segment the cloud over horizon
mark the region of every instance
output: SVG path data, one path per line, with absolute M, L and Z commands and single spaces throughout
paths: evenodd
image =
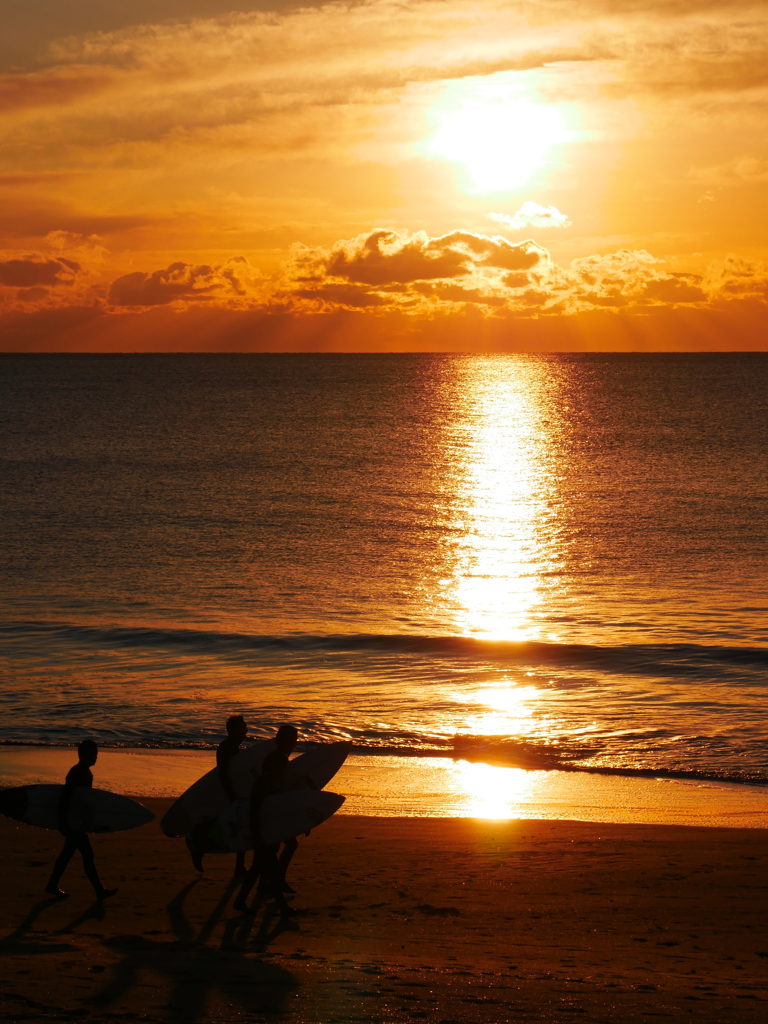
M 179 260 L 159 269 L 122 274 L 101 287 L 93 284 L 92 269 L 64 256 L 39 253 L 0 259 L 0 299 L 3 309 L 29 311 L 93 304 L 104 312 L 142 312 L 162 305 L 180 314 L 195 307 L 248 311 L 320 314 L 356 310 L 379 316 L 396 314 L 418 321 L 473 313 L 486 318 L 574 316 L 588 311 L 619 309 L 640 314 L 657 307 L 711 307 L 724 302 L 748 299 L 768 304 L 768 268 L 760 262 L 731 257 L 701 275 L 667 269 L 666 264 L 645 250 L 624 250 L 578 257 L 565 266 L 556 265 L 547 249 L 530 239 L 513 244 L 505 238 L 457 230 L 441 236 L 376 229 L 326 247 L 295 246 L 289 260 L 271 278 L 263 275 L 243 256 L 233 256 L 216 265 L 192 264 Z M 66 237 L 50 243 L 67 244 Z

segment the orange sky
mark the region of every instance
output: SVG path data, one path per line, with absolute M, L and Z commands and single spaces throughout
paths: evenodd
M 764 3 L 601 0 L 424 0 L 299 4 L 238 0 L 5 0 L 0 45 L 0 351 L 283 350 L 703 350 L 768 348 L 768 131 L 768 10 Z

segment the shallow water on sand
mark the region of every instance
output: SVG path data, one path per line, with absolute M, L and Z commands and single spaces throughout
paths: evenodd
M 768 787 L 705 781 L 596 775 L 588 772 L 537 771 L 443 758 L 351 755 L 327 788 L 345 795 L 345 802 L 339 813 L 379 817 L 439 817 L 493 819 L 547 819 L 743 828 L 768 828 Z M 141 798 L 176 797 L 214 765 L 213 751 L 104 749 L 95 768 L 97 787 Z M 68 748 L 0 747 L 0 786 L 18 786 L 60 782 L 75 758 Z

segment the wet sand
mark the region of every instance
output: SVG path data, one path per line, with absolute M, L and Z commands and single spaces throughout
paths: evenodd
M 155 822 L 130 833 L 93 837 L 104 885 L 120 885 L 119 893 L 103 906 L 95 904 L 77 858 L 61 882 L 72 894 L 66 902 L 49 899 L 42 891 L 61 841 L 59 835 L 0 819 L 4 864 L 2 1021 L 105 1021 L 190 1022 L 283 1021 L 289 1024 L 348 1022 L 501 1022 L 534 1021 L 644 1022 L 667 1019 L 732 1024 L 768 1020 L 768 830 L 530 820 L 499 822 L 467 820 L 338 816 L 302 841 L 289 877 L 299 891 L 293 902 L 307 914 L 284 923 L 266 903 L 251 917 L 232 911 L 231 857 L 208 857 L 205 876 L 196 875 L 182 841 L 165 839 Z M 169 801 L 146 800 L 158 815 Z
M 377 817 L 449 817 L 509 820 L 546 819 L 749 828 L 768 828 L 768 786 L 743 785 L 705 780 L 610 776 L 581 771 L 531 771 L 448 758 L 350 755 L 330 786 L 347 797 L 341 813 Z M 176 797 L 213 766 L 215 754 L 209 750 L 193 751 L 101 748 L 95 772 L 97 787 L 128 795 L 139 791 L 149 797 Z M 72 747 L 0 746 L 0 787 L 61 782 L 75 759 Z

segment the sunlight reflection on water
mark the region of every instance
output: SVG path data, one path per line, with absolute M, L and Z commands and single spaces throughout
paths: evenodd
M 454 563 L 449 593 L 455 602 L 457 626 L 465 634 L 501 640 L 527 640 L 538 634 L 531 614 L 541 601 L 542 572 L 551 570 L 552 557 L 544 534 L 552 512 L 553 474 L 550 467 L 550 440 L 546 423 L 549 415 L 546 386 L 551 380 L 542 363 L 489 359 L 459 364 L 457 385 L 463 414 L 453 429 L 463 443 L 457 446 L 459 464 L 454 479 L 456 507 Z
M 341 813 L 385 817 L 452 817 L 500 820 L 529 819 L 564 819 L 605 822 L 634 822 L 765 828 L 768 823 L 768 787 L 706 782 L 610 777 L 555 771 L 529 771 L 444 758 L 350 756 L 328 788 L 347 796 Z M 96 771 L 96 785 L 112 791 L 140 797 L 175 797 L 215 763 L 215 751 L 159 751 L 102 749 Z M 0 747 L 0 785 L 11 786 L 60 782 L 75 758 L 71 748 Z

